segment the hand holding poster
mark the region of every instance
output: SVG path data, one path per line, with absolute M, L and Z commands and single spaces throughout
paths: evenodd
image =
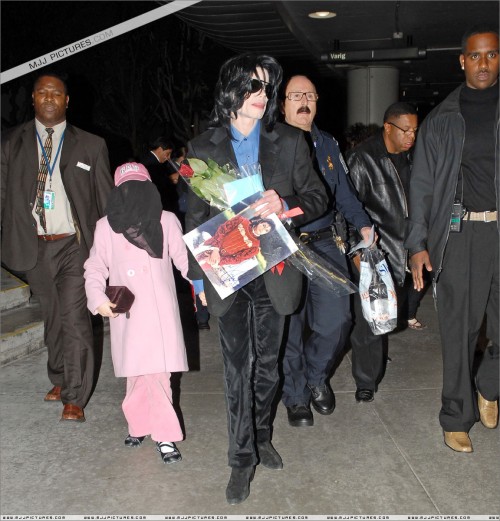
M 265 219 L 256 216 L 255 211 L 248 206 L 261 198 L 260 192 L 245 199 L 241 202 L 245 209 L 238 212 L 238 204 L 226 210 L 187 234 L 183 238 L 187 246 L 220 296 L 225 298 L 279 263 L 296 251 L 297 247 L 277 216 L 273 214 Z
M 282 261 L 290 256 L 289 262 L 298 269 L 311 280 L 321 279 L 325 286 L 340 296 L 357 291 L 357 287 L 347 278 L 345 274 L 290 236 L 276 215 L 268 217 L 275 223 L 273 230 L 250 239 L 253 244 L 261 243 L 257 250 L 249 249 L 236 255 L 220 255 L 220 246 L 203 242 L 212 238 L 218 227 L 238 213 L 250 221 L 256 215 L 251 209 L 241 210 L 242 206 L 247 206 L 257 201 L 264 189 L 260 164 L 254 163 L 238 168 L 229 161 L 221 166 L 211 159 L 205 161 L 195 158 L 188 158 L 179 166 L 171 162 L 183 180 L 196 195 L 214 207 L 224 211 L 220 214 L 183 237 L 190 250 L 197 249 L 195 256 L 221 297 L 224 298 L 269 269 L 276 266 L 279 274 L 282 269 Z M 219 241 L 228 231 L 231 224 L 220 229 L 217 238 L 209 242 Z M 289 213 L 301 209 L 294 208 Z M 244 227 L 243 223 L 237 223 Z

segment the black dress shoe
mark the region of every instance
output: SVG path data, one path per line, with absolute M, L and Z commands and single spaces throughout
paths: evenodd
M 370 402 L 374 400 L 374 391 L 370 389 L 357 389 L 355 395 L 356 402 Z
M 125 445 L 129 447 L 134 448 L 140 447 L 145 438 L 145 436 L 138 437 L 134 437 L 129 434 L 128 434 L 124 442 Z
M 226 490 L 226 498 L 228 503 L 232 505 L 242 503 L 249 496 L 250 490 L 250 482 L 253 480 L 255 467 L 251 466 L 249 467 L 233 467 L 229 481 Z
M 270 469 L 278 470 L 283 468 L 283 465 L 281 457 L 272 445 L 270 441 L 266 441 L 262 442 L 258 442 L 257 447 L 260 463 L 264 466 Z
M 309 386 L 312 396 L 312 404 L 315 410 L 319 413 L 323 415 L 327 415 L 332 414 L 335 408 L 336 404 L 335 400 L 335 396 L 333 392 L 328 385 L 323 385 L 321 386 Z
M 314 422 L 312 411 L 311 411 L 309 405 L 294 405 L 290 407 L 287 407 L 288 421 L 290 425 L 295 427 L 306 426 L 313 426 Z
M 198 329 L 201 330 L 210 330 L 210 325 L 207 323 L 198 323 Z

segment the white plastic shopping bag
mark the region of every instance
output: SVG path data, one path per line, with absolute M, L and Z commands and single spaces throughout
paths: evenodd
M 386 261 L 383 253 L 380 249 L 372 248 L 366 248 L 361 251 L 359 294 L 361 299 L 363 315 L 369 324 L 373 333 L 377 335 L 384 334 L 389 332 L 396 328 L 397 324 L 397 299 L 393 281 Z

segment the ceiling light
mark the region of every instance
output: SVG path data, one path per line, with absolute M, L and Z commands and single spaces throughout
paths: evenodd
M 315 19 L 323 19 L 332 18 L 336 16 L 336 12 L 324 11 L 318 11 L 307 14 L 309 17 Z

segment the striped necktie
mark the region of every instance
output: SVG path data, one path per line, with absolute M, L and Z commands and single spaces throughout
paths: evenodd
M 36 212 L 39 216 L 40 224 L 45 232 L 47 234 L 44 204 L 44 194 L 46 181 L 48 173 L 48 167 L 47 160 L 50 165 L 52 150 L 52 135 L 54 131 L 52 128 L 45 128 L 48 135 L 44 143 L 45 154 L 42 153 L 39 168 L 37 180 L 37 187 Z

